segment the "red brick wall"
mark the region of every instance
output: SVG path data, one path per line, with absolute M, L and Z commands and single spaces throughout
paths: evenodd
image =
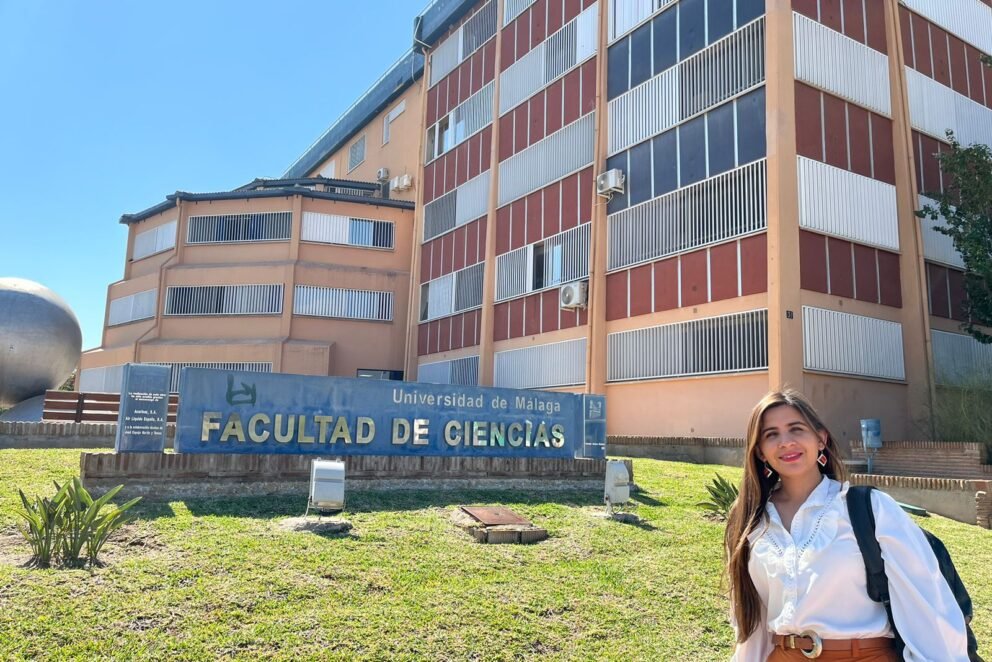
M 497 210 L 496 219 L 496 255 L 500 255 L 559 233 L 591 220 L 591 193 L 593 182 L 593 168 L 586 168 Z
M 607 277 L 607 320 L 614 320 L 743 296 L 767 291 L 767 255 L 766 234 L 760 234 L 694 251 L 654 262 L 611 273 Z
M 900 5 L 899 11 L 903 45 L 903 56 L 904 64 L 985 106 L 992 108 L 992 70 L 981 64 L 982 51 L 966 43 L 957 37 Z M 981 0 L 987 4 L 992 5 L 992 0 Z
M 876 473 L 900 476 L 909 476 L 951 478 L 988 478 L 986 449 L 982 444 L 974 443 L 919 441 L 885 441 L 881 450 L 876 454 L 873 464 L 873 469 Z M 849 441 L 851 459 L 864 460 L 865 456 L 861 441 Z
M 800 229 L 800 288 L 808 290 L 901 308 L 901 279 L 897 254 Z
M 429 203 L 489 169 L 492 144 L 493 129 L 491 125 L 472 136 L 453 149 L 427 164 L 424 169 L 424 204 Z
M 797 152 L 801 155 L 839 168 L 894 185 L 895 181 L 892 123 L 889 119 L 797 81 L 795 90 L 796 100 Z
M 887 48 L 883 2 L 876 0 L 793 0 L 792 5 L 794 10 L 826 26 L 876 50 L 886 54 Z
M 596 81 L 596 58 L 592 58 L 535 94 L 499 119 L 500 127 L 499 160 L 503 161 L 595 109 Z
M 927 262 L 926 266 L 931 314 L 935 316 L 960 321 L 966 321 L 965 308 L 967 297 L 964 282 L 964 272 L 959 270 Z
M 474 346 L 480 344 L 480 332 L 481 310 L 473 310 L 425 323 L 420 324 L 418 328 L 418 357 L 426 355 Z

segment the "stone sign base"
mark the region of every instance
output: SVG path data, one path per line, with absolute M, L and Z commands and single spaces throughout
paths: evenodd
M 315 459 L 342 459 L 346 465 L 346 489 L 574 489 L 603 490 L 606 461 L 585 459 L 495 458 L 383 456 L 320 457 L 312 455 L 281 455 L 110 453 L 82 453 L 80 477 L 86 488 L 99 490 L 122 484 L 126 495 L 139 495 L 151 499 L 171 499 L 222 496 L 255 496 L 271 494 L 307 495 L 311 462 Z M 628 470 L 633 477 L 631 462 L 627 461 Z

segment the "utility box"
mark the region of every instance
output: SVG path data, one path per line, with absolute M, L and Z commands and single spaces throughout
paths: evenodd
M 604 498 L 608 511 L 614 506 L 623 504 L 629 501 L 630 497 L 630 475 L 625 463 L 621 461 L 607 461 Z
M 866 451 L 871 450 L 877 450 L 882 448 L 882 442 L 880 428 L 880 419 L 862 419 L 860 422 L 862 435 L 863 445 Z
M 860 419 L 863 445 L 867 461 L 867 470 L 868 474 L 872 474 L 874 470 L 874 457 L 881 448 L 883 444 L 881 436 L 880 423 L 880 419 Z
M 344 509 L 345 503 L 345 465 L 344 461 L 314 460 L 311 467 L 310 491 L 308 509 L 312 508 L 322 511 L 340 511 Z

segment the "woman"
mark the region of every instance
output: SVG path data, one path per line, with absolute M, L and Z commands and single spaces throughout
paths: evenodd
M 738 640 L 733 660 L 744 662 L 772 662 L 808 659 L 819 641 L 822 651 L 819 659 L 887 662 L 899 659 L 892 645 L 892 632 L 885 609 L 867 596 L 865 570 L 846 507 L 847 475 L 836 443 L 808 401 L 798 392 L 789 390 L 768 395 L 755 406 L 748 425 L 744 476 L 740 494 L 730 514 L 725 536 L 733 618 Z M 894 621 L 906 644 L 904 655 L 907 661 L 967 662 L 965 625 L 962 614 L 921 531 L 889 496 L 876 490 L 871 493 L 877 532 L 889 581 Z

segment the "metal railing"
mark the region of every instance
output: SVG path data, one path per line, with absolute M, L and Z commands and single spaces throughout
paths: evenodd
M 609 334 L 607 340 L 607 380 L 613 382 L 682 377 L 688 376 L 756 371 L 768 369 L 768 310 L 760 309 L 746 312 L 669 324 Z

